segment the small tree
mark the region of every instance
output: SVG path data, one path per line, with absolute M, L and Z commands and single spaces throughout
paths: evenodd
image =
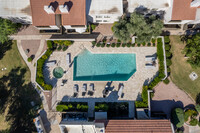
M 174 108 L 176 109 L 173 109 L 171 114 L 172 116 L 171 115 L 172 119 L 172 123 L 178 128 L 182 127 L 184 123 L 184 113 L 183 109 L 179 108 Z
M 195 106 L 195 110 L 196 109 L 199 114 L 200 112 L 200 105 L 198 104 Z
M 191 38 L 187 40 L 187 44 L 184 49 L 185 54 L 188 58 L 189 57 L 187 61 L 189 62 L 192 67 L 200 67 L 200 47 L 199 49 L 200 45 L 200 33 L 199 33 L 195 35 Z
M 15 33 L 17 30 L 21 25 L 19 24 L 14 23 L 11 21 L 7 19 L 0 18 L 0 42 L 3 43 L 9 40 L 9 37 L 8 36 Z
M 32 57 L 30 57 L 26 60 L 29 62 L 32 62 L 33 58 L 32 60 Z

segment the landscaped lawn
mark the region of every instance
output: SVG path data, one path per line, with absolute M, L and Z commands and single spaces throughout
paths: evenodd
M 184 50 L 185 44 L 180 40 L 180 36 L 170 36 L 171 44 L 172 48 L 171 49 L 173 55 L 171 69 L 171 75 L 170 77 L 172 80 L 179 88 L 184 90 L 195 100 L 198 93 L 200 93 L 200 68 L 196 69 L 193 69 L 190 65 L 190 64 L 186 62 L 186 58 L 184 58 L 184 54 L 182 54 L 183 48 Z M 199 78 L 194 81 L 193 81 L 189 78 L 189 74 L 194 71 L 195 72 L 196 72 L 199 77 Z
M 0 58 L 0 78 L 5 75 L 9 73 L 13 68 L 21 67 L 22 68 L 26 68 L 27 70 L 25 74 L 25 83 L 31 82 L 30 81 L 30 72 L 24 61 L 21 56 L 19 52 L 18 51 L 17 45 L 15 40 L 14 42 L 13 40 L 13 46 L 12 44 L 11 49 L 6 52 L 5 53 L 5 54 L 1 60 Z M 7 68 L 7 69 L 3 71 L 1 69 L 3 68 Z M 0 45 L 4 45 L 2 44 L 0 44 Z M 1 49 L 0 51 L 1 53 Z
M 24 131 L 30 132 L 35 131 L 35 128 L 33 123 L 33 119 L 36 115 L 37 111 L 36 106 L 34 107 L 30 104 L 33 100 L 35 104 L 40 106 L 41 102 L 39 96 L 36 91 L 32 88 L 30 81 L 30 72 L 29 70 L 18 51 L 17 46 L 15 41 L 13 41 L 13 43 L 10 48 L 4 51 L 5 50 L 0 49 L 0 55 L 1 53 L 0 60 L 0 132 L 7 129 L 10 130 L 6 132 L 26 132 Z M 1 46 L 4 44 L 0 44 L 0 48 L 4 48 Z M 7 69 L 2 71 L 2 68 L 7 68 Z

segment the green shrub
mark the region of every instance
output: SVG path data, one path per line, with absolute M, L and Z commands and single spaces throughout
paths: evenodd
M 97 43 L 96 46 L 99 47 L 101 46 L 101 43 Z
M 117 44 L 113 43 L 112 42 L 111 47 L 115 47 L 115 45 Z
M 105 47 L 105 43 L 103 43 L 102 42 L 101 47 Z
M 200 122 L 199 120 L 198 125 L 200 128 Z
M 170 41 L 169 36 L 165 36 L 164 39 L 165 44 L 166 43 L 170 43 Z
M 109 106 L 105 103 L 106 104 L 101 104 L 95 105 L 95 111 L 103 111 L 107 112 L 109 108 Z
M 97 25 L 91 24 L 91 27 L 92 31 L 95 30 L 96 26 Z
M 193 119 L 189 122 L 191 126 L 196 126 L 198 124 L 198 120 L 193 118 Z
M 110 47 L 111 44 L 106 44 L 106 47 Z
M 130 45 L 133 47 L 135 47 L 135 43 L 134 43 Z
M 61 50 L 66 51 L 67 50 L 68 46 L 63 46 L 63 49 Z
M 164 81 L 163 79 L 163 83 L 168 84 L 169 84 L 170 81 L 167 77 Z
M 155 43 L 153 43 L 154 48 L 155 47 Z
M 96 41 L 92 41 L 92 46 L 94 47 L 96 45 Z
M 169 44 L 165 44 L 165 50 L 168 51 L 172 48 L 171 47 Z
M 57 105 L 56 108 L 57 111 L 62 112 L 68 110 L 68 109 L 67 105 Z
M 127 47 L 130 47 L 131 45 L 131 43 L 127 43 Z
M 184 113 L 183 109 L 179 108 L 174 108 L 176 109 L 173 109 L 171 114 L 172 116 L 171 115 L 172 123 L 178 128 L 179 128 L 183 126 L 184 122 Z
M 162 38 L 157 38 L 157 43 L 162 43 Z
M 144 46 L 147 44 L 144 42 L 141 44 Z
M 54 43 L 50 40 L 47 40 L 47 48 L 49 49 L 53 49 L 53 44 L 51 43 Z
M 62 48 L 62 46 L 60 44 L 57 49 L 59 52 Z
M 135 101 L 135 104 L 136 108 L 147 108 L 148 106 L 148 86 L 143 86 L 142 95 L 141 93 L 142 97 L 142 100 L 144 101 Z
M 151 43 L 148 43 L 147 46 L 151 46 Z
M 126 45 L 126 43 L 124 43 L 123 42 L 122 47 L 125 47 Z
M 121 43 L 121 40 L 118 39 L 117 42 L 120 43 Z
M 116 47 L 120 47 L 121 45 L 121 43 L 117 43 L 116 46 Z
M 32 60 L 32 57 L 30 57 L 26 60 L 29 62 L 32 62 L 33 58 Z
M 167 72 L 171 72 L 171 71 L 170 67 L 167 67 Z
M 166 59 L 166 62 L 167 66 L 171 66 L 172 65 L 172 61 L 170 59 Z
M 195 106 L 195 110 L 196 109 L 199 114 L 200 112 L 200 105 L 198 104 Z
M 52 88 L 52 85 L 46 84 L 42 86 L 45 88 L 43 89 L 48 90 L 52 90 L 53 86 Z
M 196 111 L 192 109 L 189 109 L 185 111 L 184 116 L 184 120 L 185 122 L 189 120 L 188 119 L 190 116 L 191 118 L 195 116 L 197 116 L 197 112 Z
M 167 58 L 171 58 L 172 57 L 172 53 L 168 51 L 165 52 Z
M 155 44 L 156 40 L 157 39 L 153 38 L 152 37 L 151 42 Z
M 139 47 L 142 45 L 139 43 L 136 45 Z

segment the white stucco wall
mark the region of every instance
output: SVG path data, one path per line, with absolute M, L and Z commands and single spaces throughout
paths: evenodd
M 31 11 L 30 6 L 30 1 L 28 0 L 0 0 L 0 17 L 5 18 L 7 18 L 17 22 L 28 23 L 32 23 Z

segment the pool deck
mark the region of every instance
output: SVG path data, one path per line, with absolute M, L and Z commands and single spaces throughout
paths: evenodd
M 46 75 L 45 78 L 46 82 L 50 83 L 50 84 L 54 85 L 54 89 L 55 95 L 51 98 L 57 101 L 77 101 L 81 102 L 82 101 L 89 102 L 92 100 L 93 102 L 98 101 L 96 102 L 101 102 L 105 101 L 106 102 L 135 101 L 140 95 L 140 93 L 142 89 L 143 84 L 148 82 L 151 81 L 158 71 L 158 63 L 155 64 L 157 64 L 155 68 L 151 69 L 149 69 L 145 68 L 145 56 L 152 55 L 156 54 L 156 47 L 121 47 L 117 48 L 107 47 L 102 48 L 100 47 L 96 47 L 92 48 L 92 46 L 91 42 L 76 42 L 71 46 L 64 52 L 63 51 L 59 52 L 53 52 L 52 56 L 50 56 L 49 61 L 55 60 L 57 61 L 57 65 L 52 66 L 45 70 Z M 107 98 L 103 98 L 103 91 L 107 82 L 108 81 L 73 81 L 73 63 L 72 63 L 71 67 L 68 66 L 66 62 L 66 57 L 67 53 L 71 53 L 71 60 L 73 61 L 74 57 L 84 50 L 85 49 L 86 49 L 93 53 L 135 53 L 136 55 L 136 63 L 137 71 L 130 77 L 128 81 L 113 81 L 111 85 L 112 89 L 112 91 L 108 94 Z M 87 84 L 87 88 L 89 88 L 90 83 L 94 83 L 95 89 L 94 96 L 89 96 L 86 92 L 86 96 L 82 96 L 81 87 L 82 89 L 83 84 Z M 53 70 L 56 66 L 60 66 L 61 67 L 66 71 L 67 71 L 62 78 L 57 80 L 58 79 L 53 78 Z M 119 98 L 117 94 L 118 92 L 120 82 L 124 84 L 124 91 L 123 89 L 124 96 Z M 73 97 L 73 90 L 74 84 L 78 84 L 79 88 L 79 91 L 77 99 Z M 67 80 L 67 83 L 62 86 L 61 87 L 61 83 L 63 79 Z

